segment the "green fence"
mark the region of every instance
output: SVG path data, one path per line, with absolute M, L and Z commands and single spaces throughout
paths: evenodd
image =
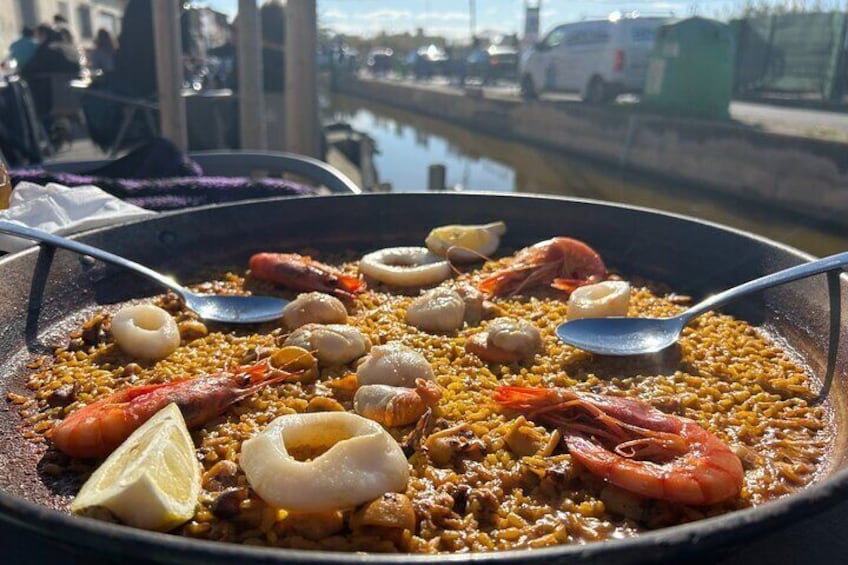
M 802 95 L 814 95 L 828 101 L 840 100 L 845 90 L 845 48 L 847 13 L 799 13 L 767 16 L 735 20 L 731 24 L 735 32 L 736 48 L 735 91 L 738 95 L 751 95 L 767 93 L 784 93 Z

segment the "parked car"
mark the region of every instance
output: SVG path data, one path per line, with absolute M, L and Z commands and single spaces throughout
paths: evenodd
M 524 54 L 521 63 L 521 90 L 524 97 L 531 98 L 544 91 L 562 91 L 579 92 L 584 100 L 591 103 L 605 103 L 614 100 L 620 93 L 641 93 L 645 84 L 649 55 L 652 48 L 655 32 L 667 19 L 656 17 L 612 17 L 606 20 L 584 21 L 560 25 L 550 31 L 544 39 Z
M 410 74 L 417 80 L 430 78 L 437 75 L 444 75 L 448 73 L 450 65 L 450 60 L 447 54 L 443 48 L 431 44 L 411 51 L 407 56 L 404 62 L 404 74 L 408 75 Z
M 370 73 L 375 76 L 384 75 L 391 71 L 393 68 L 393 57 L 394 53 L 391 48 L 374 48 L 369 51 L 366 62 L 366 65 Z
M 500 79 L 515 81 L 517 77 L 519 54 L 517 48 L 506 45 L 492 45 L 484 49 L 479 48 L 472 51 L 466 58 L 466 76 L 470 78 L 478 78 L 485 84 L 493 83 Z

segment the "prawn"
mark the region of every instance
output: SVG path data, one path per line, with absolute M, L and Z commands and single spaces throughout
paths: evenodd
M 365 282 L 359 277 L 345 274 L 330 266 L 314 260 L 310 257 L 293 253 L 257 253 L 250 258 L 249 265 L 252 276 L 260 280 L 264 280 L 276 283 L 296 291 L 319 291 L 333 294 L 338 297 L 351 299 L 355 298 L 355 294 L 363 292 L 366 288 Z
M 177 404 L 189 428 L 199 426 L 221 414 L 231 405 L 259 390 L 263 387 L 289 378 L 297 373 L 277 370 L 270 372 L 267 362 L 263 362 L 234 372 L 225 371 L 192 379 L 182 380 L 159 384 L 135 386 L 124 389 L 73 412 L 47 434 L 58 449 L 69 456 L 84 458 L 102 458 L 107 456 L 145 422 L 160 410 L 172 402 Z
M 621 488 L 646 497 L 697 506 L 719 503 L 737 496 L 742 488 L 743 470 L 740 459 L 726 444 L 692 420 L 668 414 L 640 401 L 589 393 L 581 393 L 560 389 L 545 389 L 506 386 L 496 388 L 495 400 L 505 407 L 522 412 L 531 419 L 558 427 L 572 456 L 592 473 Z
M 565 237 L 556 237 L 535 244 L 517 252 L 509 266 L 496 272 L 481 282 L 477 287 L 480 291 L 492 296 L 514 295 L 526 288 L 547 285 L 569 293 L 579 286 L 599 282 L 607 277 L 607 268 L 598 253 L 582 241 Z
M 473 335 L 466 340 L 466 350 L 476 355 L 486 362 L 495 363 L 513 363 L 533 356 L 542 346 L 542 339 L 539 330 L 525 320 L 518 320 L 505 317 L 500 317 L 492 321 L 484 332 Z
M 389 427 L 402 426 L 415 422 L 439 401 L 442 396 L 442 388 L 433 381 L 419 378 L 415 382 L 415 388 L 409 388 L 378 384 L 360 386 L 354 398 L 354 409 L 360 415 Z

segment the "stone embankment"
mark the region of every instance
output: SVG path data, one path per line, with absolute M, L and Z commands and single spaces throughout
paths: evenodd
M 667 117 L 619 108 L 601 108 L 578 104 L 563 105 L 504 98 L 487 98 L 482 91 L 432 88 L 408 83 L 365 80 L 350 76 L 341 78 L 335 83 L 338 91 L 392 105 L 463 125 L 475 130 L 555 150 L 562 150 L 676 179 L 711 190 L 742 196 L 754 203 L 761 202 L 815 219 L 848 227 L 848 144 L 777 134 L 738 124 Z

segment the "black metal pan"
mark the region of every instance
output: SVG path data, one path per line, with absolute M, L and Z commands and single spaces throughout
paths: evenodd
M 546 563 L 579 561 L 603 563 L 698 560 L 737 563 L 765 557 L 768 562 L 791 562 L 794 556 L 838 562 L 848 542 L 848 503 L 840 502 L 848 492 L 845 407 L 848 372 L 848 347 L 835 348 L 848 306 L 848 278 L 819 276 L 771 290 L 725 309 L 756 324 L 765 324 L 786 340 L 821 378 L 832 372 L 827 394 L 839 416 L 840 436 L 828 478 L 814 486 L 773 503 L 682 526 L 660 530 L 631 539 L 539 550 L 470 555 L 425 556 L 344 554 L 265 549 L 197 541 L 69 516 L 56 510 L 57 500 L 38 478 L 38 450 L 20 437 L 18 413 L 8 404 L 0 412 L 0 537 L 12 561 L 60 557 L 65 561 L 148 561 L 190 563 L 321 562 L 344 563 L 428 563 L 443 562 Z M 665 282 L 677 291 L 698 297 L 810 259 L 800 252 L 748 234 L 678 216 L 588 201 L 545 197 L 457 194 L 389 194 L 282 199 L 197 209 L 122 226 L 88 232 L 79 239 L 177 276 L 184 283 L 201 281 L 207 273 L 225 268 L 245 268 L 249 255 L 257 250 L 299 248 L 370 250 L 389 245 L 421 243 L 431 227 L 451 223 L 479 223 L 502 219 L 509 227 L 504 246 L 516 248 L 557 235 L 568 235 L 590 242 L 616 271 Z M 95 306 L 160 292 L 138 276 L 66 252 L 40 248 L 0 258 L 0 385 L 3 393 L 22 390 L 27 355 L 49 351 L 69 319 L 78 319 Z

